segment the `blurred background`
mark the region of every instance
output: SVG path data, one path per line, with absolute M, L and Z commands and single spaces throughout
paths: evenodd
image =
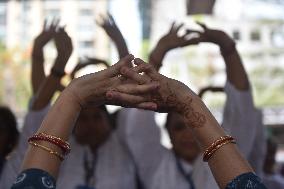
M 21 123 L 28 106 L 28 101 L 31 94 L 30 78 L 31 56 L 32 43 L 35 36 L 39 34 L 43 26 L 44 19 L 50 21 L 54 18 L 60 18 L 62 27 L 66 25 L 66 29 L 73 41 L 74 52 L 65 72 L 70 72 L 78 61 L 87 57 L 95 57 L 105 59 L 112 64 L 119 59 L 115 48 L 102 29 L 94 22 L 108 12 L 112 14 L 126 41 L 131 53 L 147 61 L 149 53 L 161 36 L 168 31 L 173 21 L 182 22 L 189 28 L 200 29 L 194 22 L 199 21 L 206 23 L 209 27 L 222 29 L 231 35 L 237 42 L 237 46 L 250 77 L 256 105 L 263 111 L 263 121 L 267 128 L 268 134 L 274 138 L 281 145 L 276 160 L 284 162 L 284 24 L 284 0 L 153 0 L 12 0 L 8 1 L 0 1 L 0 103 L 8 105 L 15 111 Z M 193 46 L 175 50 L 168 53 L 161 71 L 165 75 L 182 81 L 188 85 L 197 92 L 203 87 L 210 85 L 223 86 L 225 82 L 225 67 L 218 48 L 213 45 L 204 44 L 197 46 Z M 225 94 L 205 94 L 205 102 L 210 108 L 218 120 L 222 120 L 222 110 L 225 100 Z M 46 70 L 47 74 L 56 54 L 52 42 L 45 48 Z M 97 71 L 98 68 L 88 68 L 85 72 Z M 163 121 L 163 116 L 157 118 L 159 122 Z M 63 81 L 68 84 L 68 77 Z

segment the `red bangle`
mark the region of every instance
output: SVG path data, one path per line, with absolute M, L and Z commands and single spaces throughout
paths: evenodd
M 66 155 L 69 153 L 70 153 L 71 149 L 70 144 L 67 142 L 58 137 L 57 137 L 43 133 L 39 133 L 34 135 L 28 139 L 28 142 L 37 141 L 46 141 L 51 143 L 57 146 L 62 149 L 62 150 L 65 156 Z
M 203 159 L 203 161 L 207 162 L 218 149 L 224 145 L 230 143 L 236 143 L 235 139 L 231 136 L 227 135 L 225 136 L 223 136 L 214 141 L 204 152 Z

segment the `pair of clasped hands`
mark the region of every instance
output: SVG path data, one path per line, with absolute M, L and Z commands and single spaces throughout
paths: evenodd
M 98 106 L 102 104 L 117 105 L 127 107 L 137 108 L 163 112 L 173 111 L 178 112 L 183 111 L 179 108 L 182 102 L 183 104 L 189 96 L 192 98 L 196 96 L 187 86 L 180 82 L 166 77 L 158 73 L 153 66 L 136 57 L 135 59 L 133 55 L 127 55 L 114 65 L 102 71 L 82 76 L 73 80 L 65 90 L 64 93 L 69 95 L 72 99 L 72 101 L 81 107 L 90 106 Z

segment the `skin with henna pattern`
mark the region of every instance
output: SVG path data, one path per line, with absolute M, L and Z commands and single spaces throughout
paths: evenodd
M 169 86 L 169 83 L 166 83 L 166 88 L 168 91 L 168 96 L 163 98 L 161 94 L 166 94 L 159 91 L 158 93 L 154 93 L 152 97 L 154 102 L 158 104 L 158 109 L 163 112 L 169 109 L 175 109 L 177 112 L 182 113 L 184 118 L 188 125 L 192 127 L 201 127 L 206 123 L 206 119 L 204 115 L 196 111 L 192 108 L 193 98 L 188 96 L 184 102 L 183 103 L 178 101 L 178 97 Z

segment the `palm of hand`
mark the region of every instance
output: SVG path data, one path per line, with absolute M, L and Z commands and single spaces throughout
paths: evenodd
M 166 49 L 173 49 L 178 47 L 182 47 L 184 42 L 184 38 L 182 37 L 180 37 L 176 34 L 178 33 L 169 33 L 160 39 L 160 43 L 166 47 L 168 48 Z

